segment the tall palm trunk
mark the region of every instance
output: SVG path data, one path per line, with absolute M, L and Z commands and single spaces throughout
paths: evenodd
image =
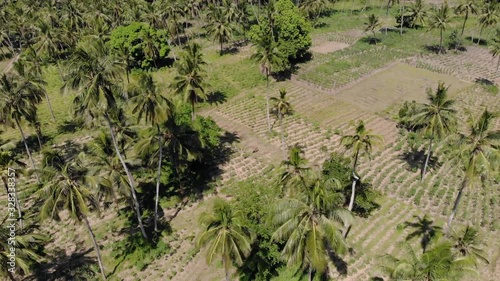
M 141 231 L 144 238 L 148 238 L 146 233 L 143 225 L 138 201 L 135 190 L 135 183 L 133 177 L 128 168 L 118 146 L 115 135 L 113 127 L 109 116 L 105 113 L 105 118 L 108 125 L 112 139 L 113 145 L 121 163 L 126 173 L 130 187 L 133 201 L 136 214 Z
M 464 32 L 464 31 L 466 23 L 466 22 L 468 19 L 468 11 L 466 11 L 466 12 L 462 28 L 461 35 L 462 37 Z
M 163 152 L 163 138 L 161 134 L 158 138 L 159 150 L 158 168 L 157 173 L 156 191 L 155 204 L 154 229 L 156 232 L 158 229 L 157 225 L 158 217 L 158 212 L 159 196 L 159 192 L 160 182 L 161 172 Z
M 348 209 L 350 211 L 352 211 L 354 203 L 355 197 L 355 192 L 356 182 L 358 178 L 356 175 L 356 172 L 355 172 L 359 155 L 359 151 L 358 149 L 356 153 L 352 170 L 353 183 L 352 181 L 352 187 L 350 201 Z
M 271 132 L 270 116 L 269 101 L 269 71 L 267 68 L 266 73 L 266 113 L 268 128 L 270 134 Z
M 421 179 L 421 182 L 423 182 L 427 169 L 429 160 L 432 152 L 432 146 L 434 135 L 433 133 L 429 141 L 429 146 L 427 156 L 423 167 Z
M 468 183 L 467 178 L 463 178 L 465 179 L 463 180 L 460 188 L 454 203 L 453 208 L 448 220 L 447 225 L 447 229 L 446 231 L 448 236 L 450 234 L 452 222 L 456 214 L 458 206 L 460 202 L 461 198 L 463 194 L 464 189 L 466 188 Z
M 53 121 L 57 120 L 55 118 L 55 117 L 51 104 L 50 99 L 47 92 L 45 92 L 45 96 L 48 104 L 49 110 L 51 114 Z
M 311 265 L 309 265 L 308 274 L 308 281 L 312 281 L 313 275 L 313 270 Z
M 226 281 L 230 281 L 229 266 L 229 265 L 226 258 L 225 258 L 223 253 L 222 258 L 223 265 L 225 272 L 225 279 Z
M 476 44 L 479 45 L 482 35 L 483 29 L 484 29 L 484 25 L 482 25 L 480 31 L 479 35 L 477 39 Z
M 94 248 L 96 252 L 97 258 L 103 280 L 106 280 L 106 276 L 105 273 L 104 268 L 101 257 L 99 247 L 96 241 L 95 236 L 90 225 L 86 216 L 83 217 L 83 218 L 88 231 L 93 243 Z
M 30 150 L 26 141 L 26 138 L 21 126 L 18 118 L 15 118 L 16 125 L 17 125 L 20 131 L 24 145 L 30 161 L 32 165 L 32 168 L 34 171 L 35 176 L 38 182 L 40 183 L 40 179 L 37 172 L 36 171 L 36 167 L 32 156 Z
M 443 42 L 443 28 L 440 28 L 440 46 L 439 53 L 442 53 L 443 51 L 443 46 L 442 48 Z
M 195 119 L 195 102 L 193 99 L 191 102 L 192 111 L 191 115 L 192 119 L 193 122 Z
M 278 108 L 278 114 L 280 123 L 281 131 L 281 142 L 282 146 L 283 154 L 284 159 L 286 159 L 287 154 L 286 151 L 286 146 L 284 136 L 285 135 L 283 123 L 283 116 L 279 107 Z

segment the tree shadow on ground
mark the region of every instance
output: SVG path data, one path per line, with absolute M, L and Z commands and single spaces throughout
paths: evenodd
M 29 148 L 31 153 L 39 152 L 40 148 L 37 136 L 35 135 L 31 135 L 26 137 L 26 142 Z M 23 141 L 19 140 L 15 145 L 14 149 L 13 147 L 13 152 L 17 154 L 26 153 L 26 149 Z M 42 145 L 44 145 L 48 142 L 52 140 L 52 137 L 44 135 L 43 135 L 40 140 L 42 143 Z
M 421 217 L 414 215 L 414 222 L 405 221 L 404 226 L 406 228 L 410 228 L 414 230 L 405 237 L 406 241 L 410 240 L 417 237 L 421 237 L 420 242 L 422 248 L 424 252 L 431 241 L 438 233 L 442 231 L 441 227 L 435 225 L 433 220 L 426 215 Z
M 494 86 L 495 84 L 494 82 L 488 79 L 484 78 L 476 78 L 475 80 L 475 84 L 476 83 L 480 85 L 489 86 Z
M 486 46 L 488 43 L 489 42 L 485 39 L 478 38 L 474 38 L 470 36 L 466 36 L 468 37 L 464 38 L 472 43 L 477 44 L 482 46 Z
M 80 118 L 75 118 L 71 120 L 64 120 L 62 124 L 58 125 L 57 129 L 57 133 L 60 134 L 70 133 L 74 133 L 79 130 L 81 130 L 84 126 L 84 121 Z
M 440 45 L 425 45 L 424 48 L 428 51 L 437 54 L 446 54 L 446 49 L 443 47 L 438 46 Z
M 56 248 L 53 253 L 49 255 L 48 261 L 37 265 L 34 270 L 32 275 L 23 280 L 42 280 L 46 281 L 59 280 L 87 280 L 96 278 L 96 273 L 92 268 L 96 263 L 96 259 L 86 256 L 93 251 L 93 247 L 88 249 L 75 252 L 69 255 L 67 255 L 65 250 L 60 248 Z
M 425 160 L 427 156 L 427 152 L 424 150 L 421 151 L 417 149 L 410 149 L 399 156 L 400 159 L 406 162 L 408 166 L 405 168 L 410 171 L 414 171 L 422 168 L 425 162 Z M 440 164 L 437 157 L 436 157 L 432 155 L 429 159 L 428 166 L 428 170 L 440 168 Z
M 345 261 L 333 251 L 328 251 L 328 254 L 334 265 L 338 273 L 342 276 L 346 276 L 348 273 L 348 265 L 346 261 Z
M 366 36 L 368 37 L 363 37 L 360 41 L 371 45 L 375 45 L 381 42 L 382 41 L 378 38 L 371 36 Z
M 227 97 L 225 93 L 220 91 L 216 91 L 209 93 L 207 96 L 206 102 L 211 105 L 218 105 L 222 104 L 227 101 Z

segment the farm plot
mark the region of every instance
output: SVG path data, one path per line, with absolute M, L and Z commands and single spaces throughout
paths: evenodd
M 432 54 L 413 58 L 408 61 L 413 65 L 419 68 L 428 69 L 433 71 L 452 75 L 460 79 L 471 81 L 475 81 L 478 79 L 485 79 L 494 82 L 500 80 L 500 72 L 496 71 L 497 61 L 492 59 L 492 57 L 487 48 L 484 48 L 476 46 L 467 46 L 467 51 L 457 53 L 457 54 L 451 52 L 445 55 Z
M 450 90 L 452 92 L 462 89 L 468 85 L 468 84 L 449 76 L 436 73 L 426 70 L 418 69 L 409 65 L 401 63 L 397 63 L 393 67 L 373 75 L 367 78 L 348 89 L 342 91 L 334 96 L 338 99 L 355 104 L 359 107 L 367 111 L 372 112 L 382 111 L 395 104 L 399 104 L 405 100 L 414 100 L 422 102 L 426 100 L 426 88 L 430 87 L 436 88 L 439 81 L 443 81 L 447 85 L 451 85 Z

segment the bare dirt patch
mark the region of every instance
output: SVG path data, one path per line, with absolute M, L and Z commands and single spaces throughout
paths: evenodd
M 443 81 L 446 85 L 451 85 L 450 92 L 456 92 L 470 85 L 467 83 L 450 76 L 426 70 L 413 67 L 407 64 L 399 63 L 386 70 L 375 74 L 361 81 L 355 85 L 335 95 L 338 99 L 357 105 L 356 106 L 371 112 L 377 112 L 382 111 L 393 105 L 406 100 L 426 101 L 426 88 L 430 87 L 435 88 L 439 81 Z
M 348 44 L 339 42 L 331 41 L 326 41 L 328 42 L 324 42 L 317 46 L 313 46 L 311 49 L 313 52 L 325 54 L 341 50 L 348 47 L 350 45 Z

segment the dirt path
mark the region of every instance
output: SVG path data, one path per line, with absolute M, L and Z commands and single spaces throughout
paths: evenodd
M 6 73 L 10 71 L 13 66 L 13 65 L 19 58 L 20 54 L 18 54 L 13 58 L 11 59 L 5 68 L 4 67 L 3 73 Z

